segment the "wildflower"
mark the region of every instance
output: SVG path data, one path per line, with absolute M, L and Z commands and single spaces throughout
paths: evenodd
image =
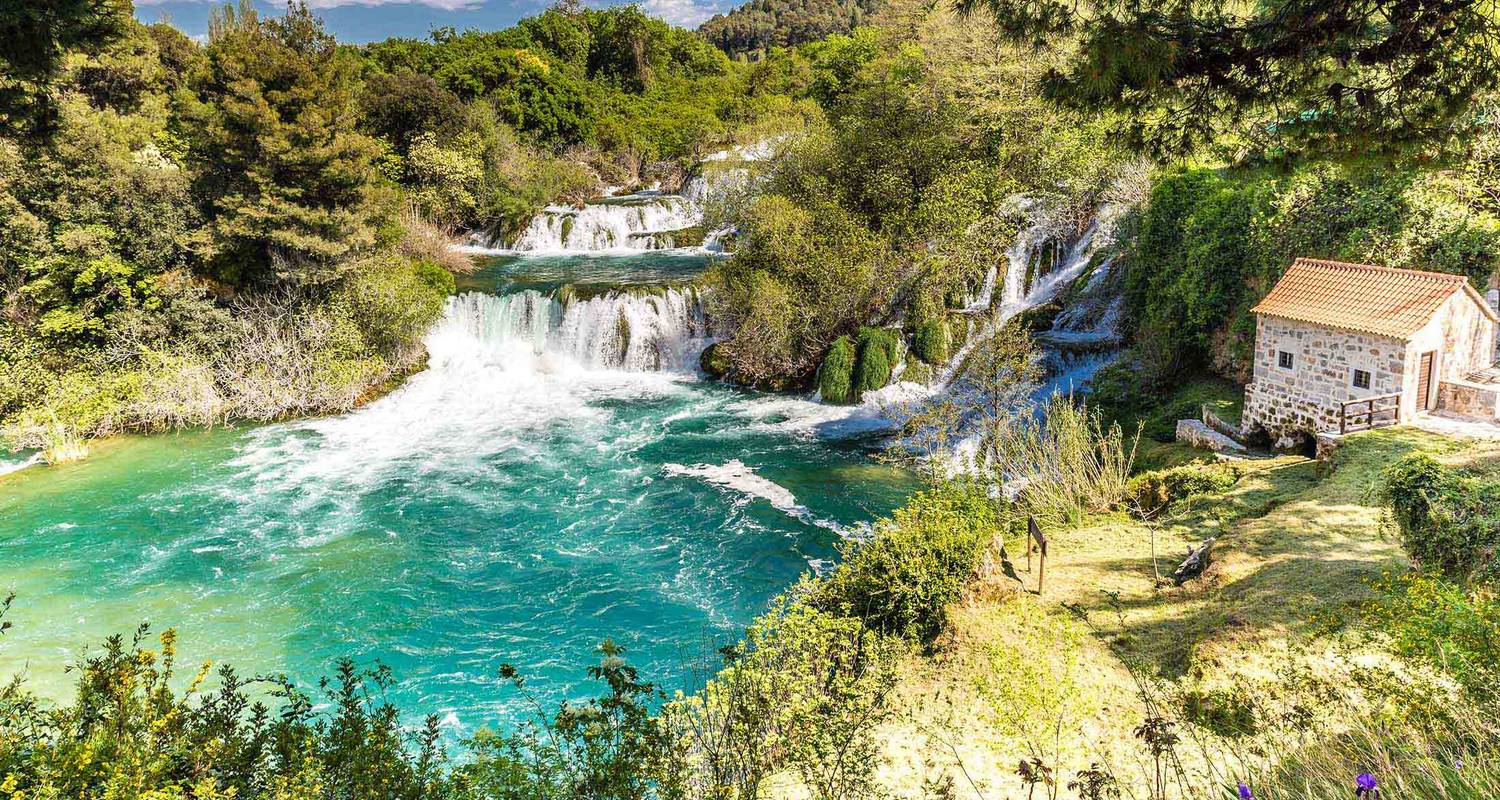
M 1462 771 L 1464 767 L 1464 763 L 1462 757 L 1455 757 L 1453 764 L 1453 769 L 1456 771 Z
M 1254 800 L 1254 796 L 1251 788 L 1247 784 L 1242 781 L 1238 781 L 1238 796 L 1240 800 Z
M 1377 788 L 1377 782 L 1374 776 L 1369 773 L 1360 773 L 1356 779 L 1356 797 L 1361 797 L 1374 799 L 1380 797 Z

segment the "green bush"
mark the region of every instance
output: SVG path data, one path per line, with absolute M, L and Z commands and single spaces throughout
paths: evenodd
M 1002 520 L 994 504 L 980 488 L 963 486 L 935 489 L 917 494 L 908 504 L 877 525 L 874 536 L 868 542 L 847 544 L 843 549 L 843 564 L 815 590 L 814 604 L 829 611 L 856 616 L 873 629 L 930 644 L 947 625 L 949 605 L 960 598 L 969 580 L 977 573 L 992 541 L 1002 531 Z
M 1151 516 L 1194 496 L 1225 491 L 1237 481 L 1240 472 L 1233 465 L 1223 462 L 1209 462 L 1183 465 L 1166 469 L 1142 473 L 1132 478 L 1127 486 L 1127 492 L 1137 512 L 1146 516 Z
M 916 326 L 912 339 L 912 352 L 924 362 L 935 365 L 946 361 L 949 354 L 949 338 L 947 326 L 942 319 L 930 319 Z
M 1466 577 L 1489 570 L 1494 562 L 1494 551 L 1500 540 L 1500 519 L 1492 511 L 1500 497 L 1500 485 L 1467 479 L 1423 453 L 1413 453 L 1386 467 L 1382 474 L 1381 497 L 1389 504 L 1401 534 L 1403 546 L 1418 564 L 1451 577 Z
M 859 399 L 864 393 L 882 388 L 890 382 L 893 365 L 898 363 L 900 344 L 896 332 L 880 328 L 862 327 L 858 332 L 856 345 L 857 357 L 853 379 L 855 400 Z
M 1500 601 L 1489 586 L 1467 585 L 1428 575 L 1408 574 L 1379 587 L 1384 590 L 1370 608 L 1374 623 L 1389 636 L 1393 649 L 1400 655 L 1437 668 L 1476 695 L 1489 700 L 1500 699 L 1500 629 Z
M 849 403 L 856 399 L 853 384 L 855 350 L 853 342 L 846 336 L 837 339 L 830 348 L 819 369 L 818 384 L 824 402 L 839 404 Z

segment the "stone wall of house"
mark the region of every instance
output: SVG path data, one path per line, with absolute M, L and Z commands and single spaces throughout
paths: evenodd
M 1467 382 L 1456 382 L 1442 381 L 1439 388 L 1439 408 L 1459 414 L 1487 419 L 1495 419 L 1500 408 L 1500 387 L 1478 385 Z
M 1300 436 L 1339 430 L 1340 403 L 1348 400 L 1398 392 L 1402 388 L 1407 348 L 1401 340 L 1333 329 L 1262 315 L 1257 319 L 1257 336 L 1253 363 L 1254 377 L 1247 389 L 1243 420 L 1246 433 L 1260 428 L 1279 444 L 1288 445 Z M 1354 369 L 1369 371 L 1371 378 L 1369 389 L 1353 387 Z M 1277 355 L 1281 350 L 1293 354 L 1292 369 L 1280 368 Z
M 1438 361 L 1430 391 L 1429 401 L 1435 401 L 1440 408 L 1448 408 L 1438 394 L 1440 381 L 1456 381 L 1491 364 L 1496 338 L 1495 324 L 1483 313 L 1479 305 L 1466 292 L 1457 292 L 1449 299 L 1426 325 L 1412 336 L 1406 359 L 1406 375 L 1402 411 L 1403 418 L 1409 418 L 1416 413 L 1421 399 L 1416 391 L 1420 370 L 1420 359 L 1423 352 L 1435 352 Z

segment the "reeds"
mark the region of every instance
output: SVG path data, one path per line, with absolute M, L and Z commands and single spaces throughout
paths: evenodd
M 1127 496 L 1127 486 L 1140 434 L 1127 438 L 1118 424 L 1104 425 L 1100 416 L 1083 404 L 1075 404 L 1068 396 L 1054 395 L 1041 412 L 999 420 L 987 434 L 987 450 L 1003 472 L 1002 483 L 1025 512 L 1055 523 L 1075 524 L 1087 514 L 1104 512 L 1119 506 Z

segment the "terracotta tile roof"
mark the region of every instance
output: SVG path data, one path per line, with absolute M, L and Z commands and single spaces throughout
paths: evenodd
M 1399 269 L 1304 258 L 1298 258 L 1271 291 L 1252 311 L 1258 313 L 1334 328 L 1402 339 L 1407 339 L 1420 330 L 1455 292 L 1464 291 L 1491 320 L 1500 321 L 1484 300 L 1461 275 Z

